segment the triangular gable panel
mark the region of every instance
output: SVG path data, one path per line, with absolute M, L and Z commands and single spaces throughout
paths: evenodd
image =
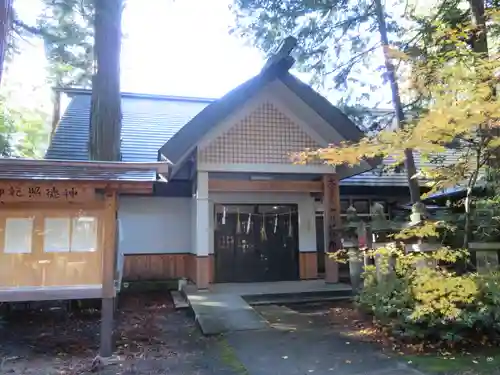
M 224 133 L 211 142 L 203 149 L 199 151 L 199 159 L 200 163 L 223 164 L 292 164 L 291 154 L 308 149 L 316 149 L 322 146 L 314 139 L 269 101 L 265 101 L 249 114 L 232 126 Z

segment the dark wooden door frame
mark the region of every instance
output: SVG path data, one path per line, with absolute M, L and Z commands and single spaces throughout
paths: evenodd
M 254 204 L 238 204 L 230 203 L 226 204 L 216 203 L 216 206 L 225 206 L 254 207 L 251 211 L 254 216 L 252 233 L 248 234 L 244 233 L 236 234 L 236 228 L 235 217 L 231 223 L 231 217 L 237 214 L 226 214 L 226 237 L 220 239 L 220 235 L 224 236 L 224 232 L 214 227 L 214 248 L 215 272 L 214 277 L 216 282 L 247 282 L 272 281 L 299 280 L 298 217 L 298 204 L 275 204 L 271 203 L 265 204 L 258 203 Z M 261 242 L 260 230 L 264 216 L 258 211 L 261 206 L 270 206 L 289 207 L 292 211 L 293 237 L 287 241 L 288 236 L 280 232 L 275 236 L 267 229 L 268 239 Z M 224 241 L 224 248 L 218 246 L 220 240 Z M 215 222 L 217 226 L 219 221 L 215 211 Z M 238 246 L 244 246 L 243 250 L 238 248 Z M 266 220 L 266 228 L 270 221 Z M 245 212 L 239 217 L 246 216 Z M 275 217 L 271 213 L 269 217 Z M 291 252 L 287 249 L 291 247 Z M 278 259 L 281 255 L 283 259 Z

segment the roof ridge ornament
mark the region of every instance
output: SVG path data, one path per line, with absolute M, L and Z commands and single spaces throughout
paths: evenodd
M 292 36 L 288 36 L 283 40 L 278 49 L 276 53 L 269 57 L 261 71 L 262 72 L 266 71 L 284 61 L 287 63 L 284 66 L 286 71 L 288 71 L 296 60 L 290 55 L 292 51 L 296 48 L 298 42 L 296 38 Z

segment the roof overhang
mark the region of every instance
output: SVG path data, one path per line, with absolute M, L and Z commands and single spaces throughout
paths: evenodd
M 7 158 L 0 158 L 0 179 L 9 180 L 66 180 L 89 181 L 112 181 L 116 183 L 147 182 L 154 182 L 151 178 L 143 176 L 155 174 L 166 180 L 170 172 L 171 165 L 168 161 L 146 162 L 97 161 L 84 161 L 62 160 Z

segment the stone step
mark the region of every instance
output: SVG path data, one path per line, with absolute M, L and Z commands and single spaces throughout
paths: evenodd
M 189 304 L 187 300 L 183 294 L 179 291 L 173 290 L 174 291 L 170 291 L 170 292 L 174 306 L 176 310 L 189 308 Z
M 260 306 L 255 308 L 269 323 L 271 327 L 282 330 L 294 331 L 299 329 L 301 330 L 313 327 L 317 320 L 308 315 L 302 314 L 286 306 L 280 305 L 268 305 L 266 306 Z
M 290 297 L 276 298 L 271 298 L 259 297 L 259 298 L 248 302 L 253 306 L 260 306 L 278 304 L 302 304 L 322 302 L 343 301 L 352 299 L 352 296 L 334 296 L 304 297 L 296 297 L 288 296 Z
M 337 289 L 339 290 L 317 291 L 308 291 L 292 293 L 273 293 L 253 295 L 247 295 L 243 297 L 250 305 L 262 305 L 286 303 L 306 303 L 328 301 L 347 300 L 352 298 L 352 290 L 348 289 Z

